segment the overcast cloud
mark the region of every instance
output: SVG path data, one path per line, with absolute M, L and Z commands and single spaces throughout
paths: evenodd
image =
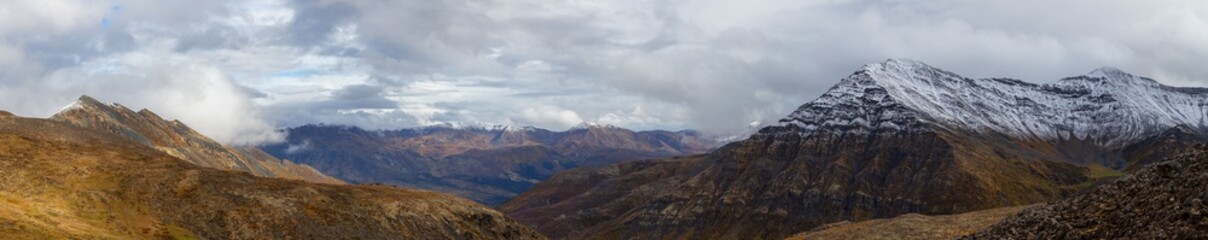
M 1050 82 L 1107 65 L 1180 86 L 1208 86 L 1208 1 L 1040 0 L 996 1 L 816 0 L 788 1 L 661 0 L 561 1 L 534 0 L 352 1 L 322 0 L 182 1 L 145 0 L 111 1 L 17 0 L 0 2 L 0 108 L 22 115 L 47 117 L 84 94 L 177 118 L 223 143 L 254 144 L 282 139 L 273 129 L 311 123 L 346 124 L 375 129 L 411 127 L 450 122 L 525 125 L 561 130 L 584 121 L 606 123 L 637 129 L 696 129 L 719 135 L 743 134 L 752 122 L 772 122 L 813 98 L 862 65 L 890 58 L 911 58 L 972 77 L 1011 77 L 1033 82 Z

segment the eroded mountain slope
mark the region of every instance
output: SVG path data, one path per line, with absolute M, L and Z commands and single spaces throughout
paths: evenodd
M 78 101 L 66 107 L 60 112 L 51 117 L 50 120 L 59 121 L 82 127 L 116 134 L 200 166 L 226 170 L 232 170 L 248 172 L 258 176 L 274 177 L 305 180 L 319 183 L 342 184 L 340 180 L 325 175 L 307 165 L 294 163 L 290 161 L 278 159 L 252 146 L 226 146 L 199 133 L 179 121 L 167 121 L 151 111 L 144 109 L 136 112 L 116 103 L 105 104 L 87 96 L 81 96 Z
M 252 176 L 246 173 L 200 167 L 122 136 L 76 127 L 62 122 L 16 117 L 0 117 L 0 193 L 0 236 L 19 239 L 151 239 L 200 237 L 206 239 L 543 239 L 537 233 L 493 210 L 470 201 L 438 193 L 381 186 L 315 184 L 302 181 Z
M 675 174 L 642 180 L 656 193 L 637 200 L 598 192 L 623 192 L 635 186 L 606 183 L 627 179 L 641 169 L 622 174 L 599 174 L 572 184 L 552 182 L 548 185 L 596 186 L 590 191 L 579 193 L 548 191 L 545 182 L 504 205 L 503 210 L 554 238 L 723 239 L 780 238 L 828 223 L 891 217 L 907 213 L 941 215 L 1049 201 L 1072 195 L 1130 166 L 1139 166 L 1172 152 L 1143 147 L 1169 141 L 1199 141 L 1207 102 L 1203 89 L 1165 87 L 1149 79 L 1106 68 L 1051 84 L 1032 84 L 1010 79 L 970 79 L 914 61 L 891 60 L 863 67 L 812 102 L 806 103 L 776 125 L 764 128 L 748 139 L 719 149 L 690 164 L 674 167 Z M 627 209 L 606 211 L 614 214 L 597 220 L 598 210 L 617 202 L 626 202 Z M 579 225 L 549 223 L 550 219 L 594 219 Z

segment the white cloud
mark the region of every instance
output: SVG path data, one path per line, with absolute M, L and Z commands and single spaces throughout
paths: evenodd
M 90 95 L 104 101 L 118 102 L 135 109 L 149 109 L 168 119 L 178 119 L 193 128 L 218 141 L 237 145 L 254 144 L 279 141 L 283 138 L 269 122 L 263 120 L 258 109 L 251 101 L 252 97 L 223 72 L 215 67 L 193 62 L 186 58 L 167 60 L 158 57 L 172 55 L 164 49 L 147 55 L 131 53 L 96 60 L 84 64 L 79 68 L 62 69 L 52 72 L 44 79 L 42 84 L 21 89 L 24 93 L 11 92 L 4 94 L 18 96 L 14 99 L 39 99 L 38 95 L 48 94 L 65 97 L 83 95 Z M 65 105 L 68 101 L 48 101 L 45 105 Z M 41 109 L 53 111 L 58 109 L 47 106 Z M 48 115 L 53 113 L 44 112 L 37 115 Z
M 97 5 L 97 3 L 88 1 L 52 1 L 30 0 L 12 0 L 0 5 L 0 32 L 5 33 L 55 33 L 73 30 L 87 24 L 96 24 L 108 7 L 103 4 Z
M 516 121 L 523 124 L 527 124 L 545 126 L 549 126 L 556 130 L 560 130 L 569 128 L 584 122 L 584 120 L 574 111 L 563 109 L 553 106 L 539 106 L 541 107 L 527 108 L 522 110 L 512 118 Z
M 1132 1 L 1115 0 L 927 1 L 868 1 L 812 0 L 799 1 L 647 0 L 595 1 L 486 0 L 408 1 L 276 0 L 236 1 L 15 1 L 0 2 L 0 108 L 32 116 L 44 116 L 83 93 L 164 112 L 175 106 L 189 106 L 202 111 L 170 113 L 208 134 L 235 142 L 272 140 L 271 128 L 323 122 L 375 128 L 396 128 L 444 122 L 533 125 L 557 130 L 583 121 L 606 122 L 634 128 L 694 128 L 721 135 L 745 132 L 750 121 L 771 122 L 813 98 L 861 65 L 896 57 L 917 59 L 972 77 L 1013 77 L 1044 83 L 1109 65 L 1182 86 L 1208 86 L 1208 35 L 1208 2 L 1184 0 Z M 339 91 L 362 85 L 363 98 L 341 100 Z M 248 96 L 243 85 L 264 96 Z

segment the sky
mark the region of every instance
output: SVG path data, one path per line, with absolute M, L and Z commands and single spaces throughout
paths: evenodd
M 16 0 L 0 2 L 0 108 L 23 116 L 48 117 L 84 94 L 179 120 L 224 143 L 244 145 L 281 141 L 280 128 L 317 123 L 351 125 L 372 129 L 394 129 L 446 123 L 519 125 L 562 130 L 586 121 L 636 129 L 696 129 L 719 137 L 748 133 L 753 125 L 772 123 L 817 96 L 861 66 L 891 58 L 913 59 L 970 77 L 1009 77 L 1042 84 L 1109 65 L 1174 86 L 1208 86 L 1208 1 L 1032 0 L 1004 1 L 968 0 L 744 0 L 565 0 L 409 0 L 391 1 L 287 0 L 78 0 Z

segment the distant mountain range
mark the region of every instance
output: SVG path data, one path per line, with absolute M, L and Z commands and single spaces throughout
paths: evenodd
M 462 198 L 428 191 L 382 186 L 344 185 L 305 166 L 276 159 L 252 149 L 233 148 L 217 144 L 176 121 L 164 121 L 148 110 L 134 112 L 115 104 L 103 104 L 85 97 L 51 119 L 24 118 L 0 111 L 0 196 L 0 238 L 11 239 L 545 239 L 538 233 L 492 209 Z
M 566 131 L 558 132 L 529 127 L 463 125 L 441 125 L 410 129 L 371 131 L 349 126 L 307 125 L 284 130 L 288 135 L 286 142 L 261 147 L 267 152 L 277 157 L 309 165 L 328 175 L 355 183 L 378 183 L 427 189 L 456 194 L 490 205 L 501 203 L 557 172 L 581 166 L 600 166 L 623 161 L 703 153 L 720 144 L 719 140 L 705 137 L 694 131 L 633 131 L 605 124 L 582 124 Z
M 556 175 L 500 206 L 501 210 L 555 239 L 764 239 L 781 238 L 828 223 L 891 217 L 907 213 L 939 215 L 1051 201 L 1072 195 L 1118 175 L 1138 169 L 1205 140 L 1208 121 L 1208 89 L 1171 87 L 1108 67 L 1050 84 L 1034 84 L 1006 78 L 971 79 L 915 61 L 893 59 L 863 66 L 815 100 L 805 104 L 773 126 L 765 127 L 745 141 L 733 143 L 699 156 L 622 163 L 602 167 L 571 170 Z

